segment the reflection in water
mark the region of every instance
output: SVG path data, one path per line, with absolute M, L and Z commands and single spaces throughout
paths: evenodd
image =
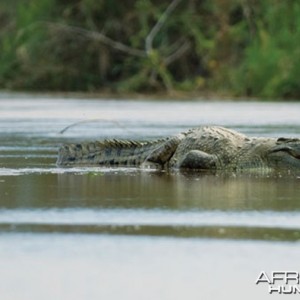
M 272 178 L 244 176 L 229 177 L 209 175 L 197 175 L 187 176 L 179 173 L 171 174 L 165 173 L 145 172 L 137 170 L 125 171 L 98 172 L 79 174 L 73 173 L 53 174 L 49 173 L 45 174 L 37 172 L 19 176 L 3 176 L 0 182 L 0 199 L 1 207 L 14 208 L 21 207 L 25 208 L 70 207 L 85 208 L 89 207 L 100 208 L 129 208 L 195 210 L 259 210 L 282 211 L 294 211 L 300 209 L 299 195 L 300 187 L 298 178 Z
M 136 172 L 138 173 L 105 174 L 105 176 L 93 174 L 89 176 L 69 175 L 64 174 L 58 175 L 58 183 L 60 192 L 64 194 L 59 196 L 66 199 L 89 199 L 90 203 L 88 205 L 99 207 L 128 207 L 151 208 L 181 209 L 230 210 L 263 210 L 267 209 L 272 210 L 294 210 L 300 208 L 298 197 L 300 189 L 298 178 L 254 178 L 245 176 L 239 177 L 218 177 L 211 175 L 200 175 L 188 176 L 181 174 L 152 173 L 146 172 Z
M 223 176 L 154 172 L 145 172 L 137 170 L 117 170 L 109 172 L 74 173 L 10 176 L 5 179 L 5 186 L 10 187 L 0 190 L 1 207 L 5 209 L 0 217 L 0 230 L 7 232 L 47 232 L 76 233 L 102 233 L 133 235 L 153 235 L 185 237 L 198 237 L 279 240 L 300 240 L 300 216 L 295 212 L 300 211 L 298 178 L 262 178 L 247 176 Z

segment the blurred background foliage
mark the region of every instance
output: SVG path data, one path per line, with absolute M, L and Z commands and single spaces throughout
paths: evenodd
M 110 0 L 12 0 L 0 2 L 0 89 L 21 90 L 71 91 L 141 92 L 175 91 L 198 92 L 210 91 L 232 95 L 271 98 L 300 98 L 300 43 L 300 2 L 296 0 L 283 1 L 279 0 L 176 0 L 170 1 L 148 0 L 130 0 L 126 1 Z

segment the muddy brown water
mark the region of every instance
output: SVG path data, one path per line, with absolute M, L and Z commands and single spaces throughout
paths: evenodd
M 148 171 L 131 168 L 58 168 L 55 163 L 59 146 L 65 142 L 109 138 L 145 140 L 158 138 L 201 125 L 222 125 L 253 136 L 283 136 L 300 137 L 300 103 L 225 102 L 217 101 L 143 101 L 67 98 L 42 95 L 0 94 L 0 299 L 203 299 L 264 299 L 269 297 L 267 285 L 255 285 L 256 280 L 261 271 L 299 271 L 300 229 L 300 177 L 288 176 L 217 174 L 165 172 Z M 62 134 L 63 129 L 76 122 Z

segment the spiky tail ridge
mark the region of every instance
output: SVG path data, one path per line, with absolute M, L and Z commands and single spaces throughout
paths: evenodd
M 98 141 L 75 144 L 65 144 L 59 149 L 59 153 L 57 163 L 58 166 L 94 165 L 107 166 L 138 166 L 158 147 L 165 141 L 163 140 L 158 140 L 146 142 L 111 140 L 106 140 L 104 141 Z

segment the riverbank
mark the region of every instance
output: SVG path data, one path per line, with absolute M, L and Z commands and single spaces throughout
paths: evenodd
M 160 101 L 194 101 L 227 102 L 287 102 L 287 103 L 300 101 L 299 99 L 271 98 L 259 98 L 247 96 L 235 96 L 228 93 L 219 93 L 211 91 L 201 92 L 188 92 L 176 91 L 168 92 L 164 91 L 152 93 L 140 93 L 136 92 L 116 93 L 106 91 L 90 92 L 74 92 L 70 91 L 66 92 L 52 91 L 16 91 L 0 90 L 0 99 L 7 98 L 14 98 L 19 99 L 31 97 L 34 99 L 52 98 L 54 102 L 56 98 L 73 99 L 99 99 L 114 100 L 153 101 L 153 102 Z

